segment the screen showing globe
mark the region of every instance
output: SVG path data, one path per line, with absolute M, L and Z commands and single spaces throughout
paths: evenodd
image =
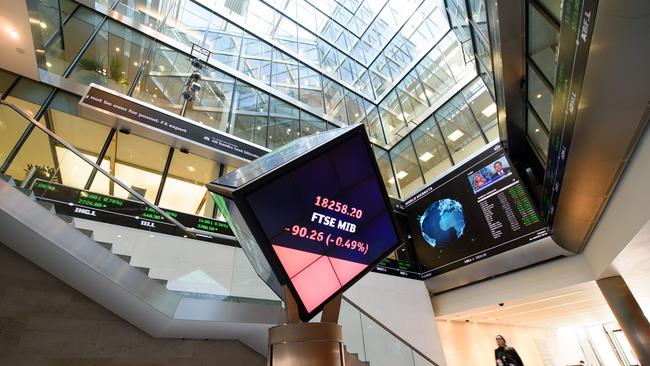
M 404 205 L 408 213 L 418 261 L 427 268 L 424 278 L 440 274 L 503 252 L 547 236 L 546 230 L 537 210 L 500 144 L 496 145 L 466 162 L 442 179 L 429 186 L 405 201 Z

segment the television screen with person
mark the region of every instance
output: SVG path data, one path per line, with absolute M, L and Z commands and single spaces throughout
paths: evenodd
M 424 273 L 431 276 L 443 273 L 495 255 L 547 236 L 545 227 L 519 176 L 510 163 L 504 149 L 499 143 L 460 165 L 451 173 L 415 194 L 404 202 L 405 209 L 408 213 L 417 256 L 421 264 L 428 268 Z

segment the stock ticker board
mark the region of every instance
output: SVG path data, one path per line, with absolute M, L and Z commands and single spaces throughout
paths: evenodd
M 132 200 L 124 199 L 69 187 L 61 184 L 40 180 L 36 180 L 33 187 L 34 192 L 38 199 L 51 202 L 55 205 L 57 213 L 86 219 L 173 235 L 186 235 L 171 223 L 165 222 L 165 218 L 156 211 L 142 203 Z M 168 215 L 187 227 L 198 229 L 211 233 L 233 236 L 232 230 L 226 222 L 167 209 L 161 209 Z M 211 241 L 216 240 L 209 236 L 198 234 L 195 238 L 200 240 Z M 221 244 L 228 244 L 226 241 Z

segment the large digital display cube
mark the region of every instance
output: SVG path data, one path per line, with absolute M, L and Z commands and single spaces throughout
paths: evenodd
M 284 300 L 283 285 L 287 285 L 298 305 L 301 320 L 308 321 L 331 299 L 348 288 L 397 247 L 401 242 L 392 213 L 392 209 L 364 127 L 358 125 L 304 137 L 284 146 L 209 184 L 209 190 L 227 198 L 217 200 L 239 241 L 258 274 Z

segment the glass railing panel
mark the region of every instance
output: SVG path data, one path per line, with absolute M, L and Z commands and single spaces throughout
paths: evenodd
M 361 360 L 367 360 L 364 344 L 363 335 L 363 328 L 361 316 L 361 313 L 346 301 L 341 301 L 341 308 L 339 316 L 339 323 L 343 329 L 343 340 L 347 350 L 349 352 L 358 354 Z
M 368 361 L 371 365 L 376 366 L 409 365 L 413 365 L 412 353 L 410 348 L 392 335 L 377 323 L 363 314 L 361 314 L 361 321 L 366 358 L 365 361 Z
M 422 354 L 412 346 L 394 334 L 385 326 L 361 311 L 345 297 L 342 302 L 339 317 L 339 323 L 343 329 L 343 341 L 347 351 L 351 353 L 356 353 L 361 361 L 366 361 L 373 366 L 432 366 L 436 364 Z
M 16 115 L 15 112 L 8 107 L 0 104 L 0 164 L 3 164 L 27 127 L 28 127 L 29 123 L 21 117 Z
M 426 359 L 416 352 L 413 352 L 412 350 L 413 362 L 414 366 L 430 366 L 435 365 Z
M 130 265 L 148 269 L 148 277 L 155 279 L 162 280 L 167 289 L 185 297 L 220 300 L 221 301 L 255 303 L 276 303 L 281 301 L 257 275 L 241 248 L 173 235 L 163 234 L 144 227 L 139 229 L 75 218 L 75 227 L 93 231 L 94 240 L 113 244 L 111 250 L 115 254 L 128 256 Z M 166 225 L 156 221 L 155 225 Z

